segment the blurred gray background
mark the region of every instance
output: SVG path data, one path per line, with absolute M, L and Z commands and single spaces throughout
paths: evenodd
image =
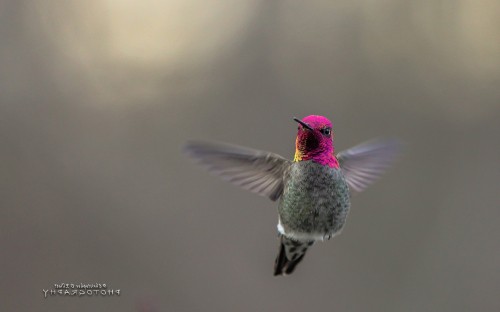
M 500 2 L 491 0 L 283 1 L 106 0 L 30 1 L 0 1 L 0 311 L 500 311 L 500 210 L 498 190 L 499 169 L 500 65 Z M 296 126 L 291 117 L 323 114 L 333 121 L 338 151 L 376 136 L 397 136 L 407 143 L 406 153 L 386 176 L 364 193 L 354 197 L 351 213 L 342 235 L 326 243 L 316 245 L 293 275 L 284 279 L 271 276 L 278 245 L 276 204 L 228 184 L 204 172 L 180 153 L 187 139 L 219 140 L 271 151 L 292 158 Z M 121 297 L 43 297 L 42 289 L 61 283 L 100 282 L 123 291 Z

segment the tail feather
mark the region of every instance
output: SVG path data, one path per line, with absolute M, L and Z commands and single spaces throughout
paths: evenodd
M 280 247 L 278 255 L 275 262 L 274 272 L 274 276 L 281 275 L 288 275 L 292 273 L 297 265 L 304 257 L 308 247 L 310 247 L 315 241 L 299 241 L 288 238 L 280 234 Z

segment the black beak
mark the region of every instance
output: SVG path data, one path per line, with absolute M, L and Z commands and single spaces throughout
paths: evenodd
M 305 128 L 312 131 L 314 129 L 306 123 L 295 117 L 294 116 L 293 120 L 299 123 Z

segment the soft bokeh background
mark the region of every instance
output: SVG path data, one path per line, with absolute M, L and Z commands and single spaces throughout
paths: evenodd
M 0 0 L 0 311 L 500 311 L 500 203 L 498 194 L 500 147 L 500 2 L 491 0 L 281 1 L 99 0 Z M 185 140 L 196 138 L 231 142 L 292 156 L 296 126 L 290 118 L 322 113 L 333 120 L 338 151 L 375 136 L 397 136 L 407 142 L 406 153 L 394 169 L 366 192 L 353 198 L 352 210 L 343 234 L 332 241 L 314 246 L 294 275 L 283 279 L 271 276 L 276 250 L 276 204 L 232 186 L 204 172 L 179 152 Z M 103 282 L 122 291 L 121 297 L 43 298 L 42 289 L 61 282 Z

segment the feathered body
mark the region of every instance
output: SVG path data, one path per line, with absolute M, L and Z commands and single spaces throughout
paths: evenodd
M 350 205 L 349 189 L 341 170 L 337 168 L 326 167 L 313 161 L 309 160 L 294 163 L 290 166 L 283 193 L 278 205 L 279 221 L 278 228 L 280 233 L 288 237 L 300 240 L 321 240 L 326 237 L 330 237 L 340 231 L 345 222 Z
M 364 143 L 336 155 L 334 150 L 332 126 L 331 122 L 323 116 L 311 115 L 301 120 L 294 118 L 299 124 L 296 141 L 296 149 L 293 162 L 275 154 L 232 145 L 197 142 L 186 145 L 187 152 L 214 173 L 243 188 L 278 201 L 278 231 L 280 235 L 280 248 L 275 263 L 274 275 L 286 275 L 292 273 L 297 265 L 303 258 L 307 250 L 315 241 L 328 239 L 341 231 L 345 223 L 350 207 L 350 190 L 361 191 L 378 178 L 394 159 L 399 146 L 398 141 L 383 141 Z
M 279 219 L 278 230 L 281 236 L 281 244 L 280 251 L 275 264 L 275 275 L 288 274 L 292 273 L 295 267 L 303 258 L 308 248 L 317 240 L 329 239 L 340 232 L 345 223 L 350 206 L 350 200 L 349 189 L 342 172 L 339 168 L 331 168 L 310 160 L 293 163 L 290 167 L 290 171 L 287 174 L 284 190 L 278 206 Z

